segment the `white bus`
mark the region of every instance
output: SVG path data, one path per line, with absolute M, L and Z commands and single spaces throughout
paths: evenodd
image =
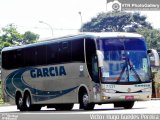
M 23 46 L 11 47 L 4 48 L 2 51 L 2 78 L 3 98 L 5 102 L 9 102 L 10 104 L 15 103 L 20 111 L 40 110 L 42 106 L 46 106 L 49 108 L 54 108 L 57 110 L 71 110 L 74 104 L 76 103 L 80 104 L 80 109 L 89 110 L 94 109 L 94 104 L 102 104 L 113 103 L 115 107 L 123 107 L 130 110 L 133 106 L 135 101 L 143 101 L 150 100 L 152 91 L 152 84 L 150 66 L 145 40 L 141 35 L 130 33 L 121 33 L 113 32 L 111 33 L 87 33 L 55 39 L 53 39 L 37 43 Z M 158 60 L 155 56 L 155 66 Z

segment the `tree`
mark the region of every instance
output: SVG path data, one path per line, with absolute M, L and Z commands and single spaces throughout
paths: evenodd
M 144 36 L 147 42 L 149 48 L 152 49 L 152 48 L 156 49 L 160 49 L 160 31 L 155 29 L 141 28 L 139 28 L 135 31 L 138 31 L 136 32 Z
M 91 19 L 91 21 L 84 24 L 80 30 L 80 31 L 87 32 L 107 32 L 111 31 L 120 32 L 136 32 L 144 36 L 147 42 L 148 48 L 160 49 L 160 31 L 153 28 L 150 23 L 146 21 L 146 16 L 141 15 L 138 13 L 119 12 L 110 12 L 108 13 L 101 13 L 95 17 Z
M 142 16 L 138 13 L 119 12 L 110 12 L 106 13 L 101 13 L 95 17 L 91 19 L 91 21 L 84 24 L 80 30 L 80 31 L 87 32 L 105 32 L 112 31 L 121 32 L 125 31 L 132 32 L 136 32 L 136 29 L 139 28 L 146 27 L 144 28 L 152 29 L 152 27 L 150 23 L 146 22 L 146 17 L 144 16 Z
M 25 44 L 33 43 L 37 42 L 38 38 L 39 40 L 39 35 L 31 32 L 29 31 L 28 31 L 24 33 L 23 38 L 23 42 L 22 40 L 23 44 Z
M 2 29 L 3 33 L 1 37 L 2 43 L 5 42 L 7 42 L 11 44 L 12 45 L 17 45 L 22 41 L 23 37 L 17 30 L 15 26 L 12 24 L 11 24 L 3 28 Z
M 0 37 L 0 49 L 3 49 L 1 48 L 10 46 L 19 45 L 23 45 L 37 42 L 38 38 L 39 40 L 39 35 L 32 32 L 28 31 L 23 34 L 19 33 L 17 30 L 16 26 L 12 24 L 11 24 L 3 28 L 2 29 L 2 35 Z

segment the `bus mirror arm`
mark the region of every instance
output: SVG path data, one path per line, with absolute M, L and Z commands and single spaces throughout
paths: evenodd
M 147 51 L 149 53 L 147 54 L 152 54 L 154 56 L 152 56 L 154 59 L 154 66 L 157 66 L 158 68 L 159 64 L 159 56 L 157 50 L 153 49 L 151 49 Z
M 148 55 L 149 54 L 152 53 L 152 50 L 147 50 Z
M 103 62 L 104 56 L 102 52 L 103 51 L 97 50 L 96 51 L 98 59 L 98 63 L 99 67 L 103 67 Z

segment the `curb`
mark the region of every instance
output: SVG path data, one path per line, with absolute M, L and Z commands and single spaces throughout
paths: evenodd
M 1 104 L 0 103 L 0 107 L 8 106 L 12 106 L 12 105 L 5 103 Z
M 151 100 L 160 100 L 160 98 L 151 98 Z

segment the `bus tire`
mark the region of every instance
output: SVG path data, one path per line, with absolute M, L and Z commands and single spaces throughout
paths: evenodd
M 27 111 L 31 110 L 31 98 L 29 93 L 25 93 L 24 98 L 24 105 Z
M 21 94 L 17 94 L 16 97 L 16 101 L 17 109 L 19 109 L 21 111 L 25 111 L 25 109 L 22 95 Z
M 82 92 L 84 93 L 80 94 L 80 108 L 84 109 L 85 110 L 93 110 L 95 105 L 96 104 L 90 103 L 89 102 L 89 97 L 87 93 L 88 92 Z
M 42 106 L 40 105 L 33 105 L 31 101 L 31 97 L 29 93 L 26 93 L 24 97 L 24 106 L 26 111 L 40 111 Z

